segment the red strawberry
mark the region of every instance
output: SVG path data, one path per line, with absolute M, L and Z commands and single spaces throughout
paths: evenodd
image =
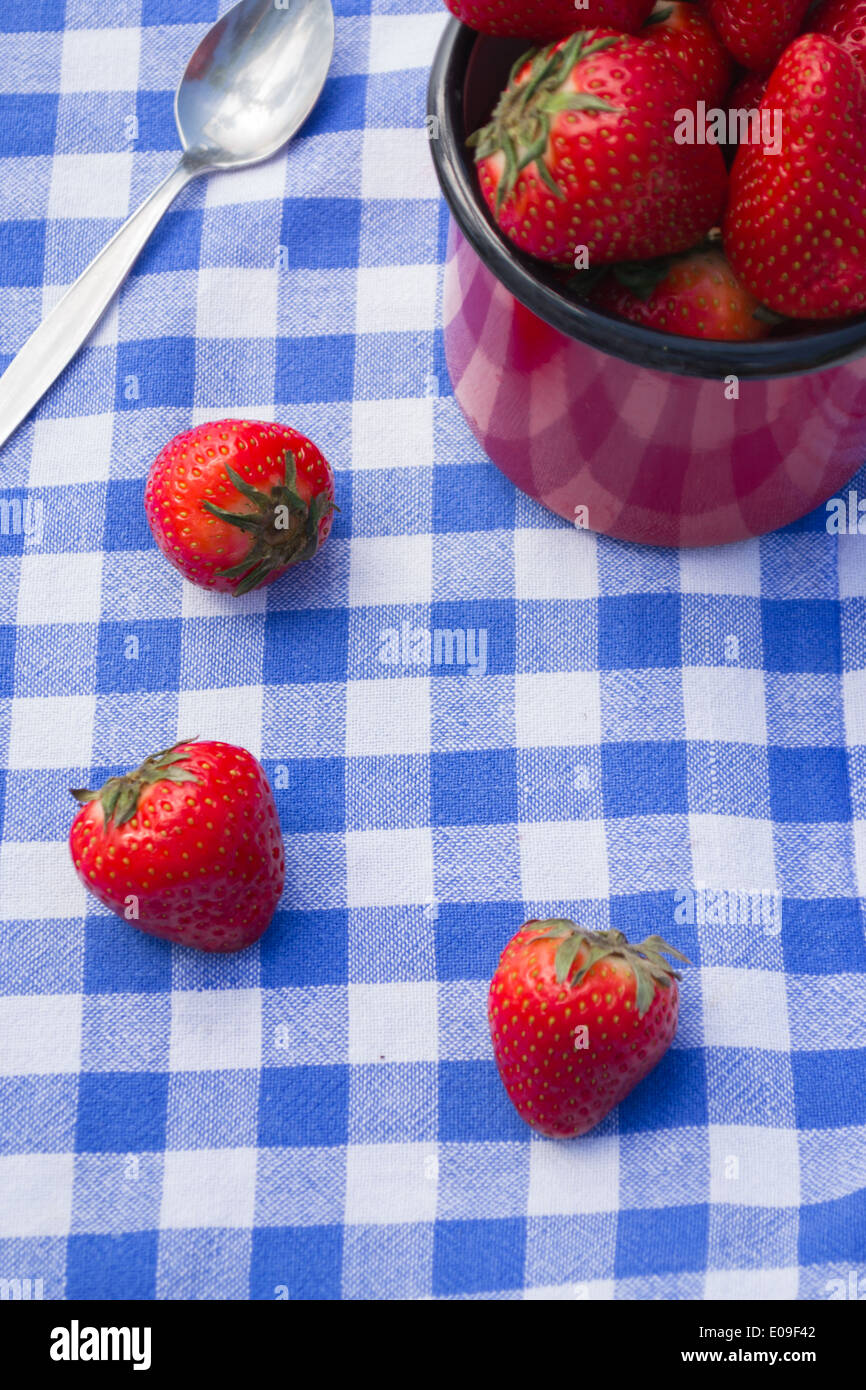
M 807 34 L 788 47 L 770 80 L 763 105 L 782 112 L 785 148 L 781 157 L 766 156 L 759 145 L 741 144 L 733 165 L 730 202 L 725 225 L 725 249 L 736 275 L 755 296 L 778 313 L 797 318 L 836 318 L 866 310 L 866 193 L 863 176 L 866 123 L 866 77 L 850 54 L 825 36 Z
M 577 33 L 517 66 L 489 124 L 473 136 L 482 192 L 502 231 L 522 250 L 552 263 L 575 265 L 578 249 L 586 247 L 583 269 L 619 260 L 638 260 L 683 250 L 697 243 L 719 218 L 726 197 L 727 173 L 719 146 L 676 143 L 676 113 L 695 104 L 695 84 L 660 51 L 642 39 L 597 31 Z
M 824 0 L 810 16 L 807 27 L 810 31 L 819 32 L 833 39 L 849 51 L 862 67 L 866 70 L 866 0 Z
M 739 63 L 752 70 L 765 71 L 770 69 L 799 32 L 811 0 L 707 0 L 707 8 L 714 27 L 728 50 Z
M 199 426 L 176 437 L 161 451 L 151 467 L 145 493 L 145 506 L 151 530 L 161 551 L 186 578 L 200 586 L 239 595 L 276 579 L 289 567 L 315 554 L 330 532 L 334 507 L 333 472 L 317 447 L 300 432 L 282 425 L 229 419 Z
M 756 341 L 767 337 L 773 328 L 770 315 L 761 315 L 759 302 L 740 284 L 722 252 L 716 249 L 701 249 L 680 257 L 664 259 L 657 265 L 615 268 L 592 296 L 596 305 L 645 327 L 689 337 L 721 341 Z
M 505 948 L 489 989 L 489 1018 L 495 1058 L 506 1091 L 523 1119 L 534 1129 L 554 1139 L 582 1135 L 598 1124 L 658 1064 L 672 1042 L 678 1023 L 678 975 L 662 957 L 661 952 L 687 960 L 656 935 L 633 947 L 619 931 L 589 932 L 568 921 L 532 921 L 525 924 Z
M 211 952 L 232 952 L 254 943 L 267 928 L 281 895 L 285 870 L 282 838 L 274 798 L 261 765 L 248 751 L 220 741 L 185 742 L 150 757 L 133 773 L 109 779 L 99 791 L 74 790 L 73 795 L 82 804 L 70 828 L 70 850 L 80 880 L 106 907 L 148 934 Z
M 580 5 L 574 0 L 445 0 L 448 7 L 455 16 L 470 27 L 485 34 L 501 36 L 527 38 L 542 42 L 554 40 L 572 33 L 579 28 L 591 28 L 600 25 L 623 32 L 634 33 L 639 29 L 653 8 L 654 0 L 586 0 Z
M 665 0 L 659 0 L 641 35 L 651 44 L 658 47 L 697 84 L 699 98 L 714 108 L 724 97 L 730 85 L 734 65 L 703 10 L 693 3 L 669 3 Z

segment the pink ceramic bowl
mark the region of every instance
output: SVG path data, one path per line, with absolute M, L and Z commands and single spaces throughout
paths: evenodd
M 444 32 L 431 75 L 428 124 L 437 172 L 452 214 L 445 285 L 445 351 L 456 397 L 475 435 L 495 464 L 523 491 L 574 523 L 625 540 L 665 546 L 720 544 L 758 535 L 793 522 L 842 489 L 866 458 L 866 318 L 753 345 L 705 342 L 657 333 L 613 318 L 564 296 L 553 273 L 515 250 L 496 230 L 480 194 L 465 137 L 486 121 L 522 44 L 480 37 L 454 20 Z

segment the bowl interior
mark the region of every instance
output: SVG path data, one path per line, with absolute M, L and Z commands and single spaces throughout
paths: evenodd
M 757 343 L 712 342 L 656 332 L 613 317 L 573 298 L 563 289 L 557 272 L 519 251 L 499 233 L 480 192 L 472 152 L 466 146 L 467 136 L 487 122 L 515 61 L 529 48 L 526 40 L 504 40 L 478 35 L 455 20 L 446 27 L 431 72 L 428 108 L 437 137 L 430 144 L 445 198 L 461 229 L 490 270 L 534 313 L 564 333 L 626 360 L 687 376 L 717 379 L 733 375 L 747 379 L 806 374 L 866 353 L 866 314 L 817 329 L 811 323 L 793 327 L 777 337 Z

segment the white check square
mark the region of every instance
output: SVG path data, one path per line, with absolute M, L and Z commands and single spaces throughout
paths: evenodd
M 536 600 L 588 599 L 598 597 L 599 589 L 596 536 L 575 529 L 556 529 L 526 528 L 516 530 L 514 537 L 515 590 L 517 599 Z
M 81 1058 L 82 996 L 77 994 L 51 994 L 0 997 L 0 1075 L 68 1074 L 79 1071 Z
M 67 842 L 16 842 L 7 840 L 0 844 L 0 921 L 26 921 L 79 918 L 85 915 L 87 895 L 75 872 Z
M 106 480 L 110 475 L 113 429 L 113 414 L 106 413 L 98 415 L 57 418 L 38 416 L 34 422 L 34 440 L 31 458 L 29 481 L 31 487 L 53 486 Z
M 686 735 L 689 740 L 705 740 L 715 742 L 735 742 L 766 745 L 767 737 L 764 672 L 759 670 L 712 667 L 685 667 L 682 672 Z
M 349 597 L 351 606 L 375 606 L 393 604 L 429 604 L 432 592 L 432 536 L 427 533 L 394 536 L 358 537 L 351 542 Z
M 866 745 L 866 670 L 845 671 L 842 675 L 846 740 L 849 745 Z M 866 548 L 864 548 L 864 558 L 866 558 Z
M 285 155 L 248 168 L 221 173 L 217 172 L 208 177 L 205 184 L 205 207 L 209 208 L 255 202 L 264 202 L 275 199 L 282 201 L 285 193 L 286 177 L 286 159 Z
M 61 89 L 63 93 L 111 91 L 134 91 L 138 85 L 140 42 L 141 31 L 138 27 L 110 29 L 67 29 L 64 36 L 61 76 Z
M 710 1154 L 710 1203 L 770 1208 L 799 1207 L 801 1198 L 799 1140 L 795 1130 L 755 1126 L 728 1126 L 710 1125 L 709 1130 Z
M 717 548 L 685 549 L 680 552 L 680 584 L 683 592 L 758 597 L 761 593 L 761 566 L 760 547 L 756 541 L 747 541 Z
M 431 727 L 430 702 L 430 677 L 424 676 L 376 680 L 348 681 L 346 688 L 346 753 L 350 756 L 384 756 L 428 753 L 430 749 Z
M 390 400 L 354 401 L 352 408 L 352 465 L 354 470 L 431 467 L 434 459 L 434 397 Z
M 436 200 L 439 194 L 426 125 L 410 128 L 367 128 L 363 135 L 362 158 L 362 197 L 371 200 Z
M 619 1204 L 620 1160 L 618 1134 L 594 1134 L 585 1137 L 578 1143 L 566 1141 L 533 1140 L 530 1146 L 530 1177 L 528 1207 L 528 1216 L 557 1216 L 617 1211 Z
M 694 880 L 696 886 L 735 890 L 776 891 L 776 878 L 772 822 L 750 818 L 718 815 L 692 814 L 689 819 Z
M 22 556 L 18 611 L 18 624 L 99 623 L 101 616 L 101 601 L 103 556 L 101 552 L 79 552 L 73 557 L 64 553 L 58 554 L 35 552 Z
M 595 671 L 528 674 L 515 675 L 515 714 L 517 746 L 522 747 L 548 747 L 593 746 L 601 743 L 601 702 L 599 673 Z
M 785 975 L 781 972 L 721 967 L 704 967 L 701 972 L 704 1040 L 707 1046 L 743 1049 L 754 1048 L 788 1053 L 791 1047 Z
M 277 328 L 277 308 L 279 277 L 277 269 L 201 268 L 198 278 L 198 301 L 196 325 L 197 336 L 201 338 L 251 339 L 276 337 Z
M 0 1206 L 0 1238 L 5 1239 L 64 1236 L 69 1233 L 74 1175 L 74 1155 L 70 1153 L 26 1153 L 0 1157 L 0 1192 L 4 1193 Z
M 533 822 L 522 824 L 520 838 L 523 897 L 534 902 L 607 897 L 609 892 L 608 857 L 604 822 L 600 820 Z
M 798 1267 L 781 1268 L 720 1270 L 707 1272 L 704 1297 L 708 1301 L 734 1301 L 740 1304 L 764 1301 L 794 1301 L 799 1298 L 800 1274 Z
M 358 333 L 394 333 L 410 331 L 428 330 L 435 320 L 438 277 L 438 267 L 434 265 L 393 265 L 387 266 L 359 267 L 357 274 L 356 328 Z
M 178 737 L 187 737 L 189 730 L 207 730 L 208 739 L 220 740 L 244 747 L 256 757 L 261 756 L 263 689 L 261 685 L 199 690 L 180 690 L 178 697 Z
M 443 12 L 437 11 L 429 14 L 382 15 L 374 14 L 370 21 L 369 58 L 369 73 L 374 74 L 404 72 L 413 68 L 426 68 L 430 65 L 447 17 Z
M 434 1221 L 436 1216 L 438 1163 L 436 1146 L 432 1144 L 407 1143 L 401 1144 L 352 1145 L 347 1149 L 346 1195 L 345 1219 L 348 1224 L 384 1224 L 392 1225 Z
M 257 1149 L 249 1147 L 206 1150 L 165 1151 L 160 1229 L 227 1228 L 251 1228 L 254 1219 Z
M 412 982 L 400 981 L 374 984 L 350 984 L 348 988 L 349 1010 L 349 1063 L 402 1063 L 438 1060 L 438 1019 L 437 986 L 435 981 Z
M 262 1054 L 262 1002 L 260 989 L 176 990 L 172 993 L 170 1059 L 171 1071 L 201 1071 L 260 1067 Z
M 9 752 L 9 767 L 17 769 L 32 768 L 89 767 L 92 759 L 92 743 L 96 695 L 75 695 L 25 698 L 13 700 Z
M 52 219 L 82 218 L 125 218 L 129 212 L 132 157 L 131 153 L 100 153 L 96 154 L 55 154 L 52 159 L 52 175 L 47 216 Z M 94 247 L 94 253 L 102 247 Z
M 347 880 L 348 907 L 393 906 L 430 903 L 434 894 L 433 849 L 432 834 L 428 828 L 355 831 L 346 834 Z

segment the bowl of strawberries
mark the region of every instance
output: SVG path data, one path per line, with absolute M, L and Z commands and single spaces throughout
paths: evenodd
M 576 525 L 628 541 L 665 546 L 706 546 L 758 536 L 801 518 L 844 487 L 866 458 L 866 8 L 864 0 L 767 0 L 697 0 L 445 0 L 454 17 L 444 32 L 430 76 L 428 126 L 435 165 L 451 214 L 444 300 L 446 358 L 458 403 L 489 457 L 518 487 Z

